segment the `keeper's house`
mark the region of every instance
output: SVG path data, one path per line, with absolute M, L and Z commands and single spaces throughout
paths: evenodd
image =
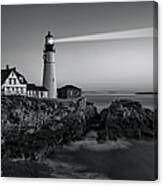
M 39 86 L 34 85 L 36 84 L 28 84 L 27 80 L 25 78 L 22 74 L 17 71 L 15 67 L 10 69 L 8 65 L 6 65 L 6 69 L 2 69 L 1 72 L 1 93 L 5 95 L 20 95 L 32 97 L 45 98 L 47 98 L 48 94 L 48 90 L 46 88 Z

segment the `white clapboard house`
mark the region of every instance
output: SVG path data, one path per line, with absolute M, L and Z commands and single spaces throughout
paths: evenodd
M 34 84 L 29 84 L 25 78 L 21 73 L 19 73 L 15 67 L 10 69 L 8 65 L 6 65 L 6 69 L 2 69 L 1 72 L 1 93 L 5 95 L 20 95 L 32 97 L 45 98 L 47 98 L 48 94 L 48 90 L 45 88 L 41 86 L 37 86 Z

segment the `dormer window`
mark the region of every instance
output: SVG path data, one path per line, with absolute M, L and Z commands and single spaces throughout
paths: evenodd
M 20 82 L 23 83 L 23 78 L 21 77 L 19 77 Z

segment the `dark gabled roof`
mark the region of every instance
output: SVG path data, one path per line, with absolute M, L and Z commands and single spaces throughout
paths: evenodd
M 15 70 L 14 71 L 16 74 L 18 78 L 20 83 L 23 84 L 27 84 L 28 83 L 24 76 Z M 22 80 L 20 80 L 21 77 Z
M 27 84 L 27 81 L 23 75 L 16 71 L 16 68 L 12 68 L 8 69 L 2 69 L 1 72 L 1 86 L 3 84 L 8 77 L 13 70 L 19 80 L 20 84 Z
M 38 86 L 36 87 L 37 91 L 47 91 L 49 90 L 42 86 Z
M 72 85 L 66 85 L 58 89 L 58 91 L 65 89 L 75 89 L 80 90 L 82 89 Z
M 9 75 L 11 73 L 12 69 L 2 69 L 1 72 L 1 86 L 3 84 Z
M 27 84 L 27 90 L 31 90 L 40 91 L 47 91 L 49 90 L 44 87 L 42 86 L 37 86 L 34 84 Z
M 36 85 L 34 84 L 27 84 L 27 90 L 36 90 Z

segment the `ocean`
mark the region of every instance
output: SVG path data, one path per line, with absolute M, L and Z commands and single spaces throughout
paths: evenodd
M 106 108 L 110 105 L 112 101 L 116 100 L 125 99 L 129 99 L 135 101 L 139 101 L 142 105 L 143 107 L 152 109 L 153 111 L 154 107 L 154 94 L 96 94 L 90 93 L 92 94 L 85 94 L 85 96 L 87 99 L 87 101 L 93 102 L 97 108 L 99 112 L 104 108 Z

